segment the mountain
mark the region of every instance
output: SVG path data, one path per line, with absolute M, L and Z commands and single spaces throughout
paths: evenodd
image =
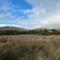
M 41 30 L 50 30 L 47 28 L 36 28 L 32 30 L 38 30 L 36 31 Z
M 3 26 L 5 27 L 0 27 L 0 30 L 13 30 L 20 31 L 24 31 L 26 29 L 16 27 L 10 26 Z

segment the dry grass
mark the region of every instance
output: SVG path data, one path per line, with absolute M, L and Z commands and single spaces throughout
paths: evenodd
M 0 36 L 0 60 L 60 60 L 60 35 L 51 35 L 47 36 L 39 35 L 8 35 L 10 36 L 7 35 L 5 36 Z

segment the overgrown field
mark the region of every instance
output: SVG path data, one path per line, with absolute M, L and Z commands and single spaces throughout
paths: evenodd
M 47 36 L 43 35 L 45 36 L 41 35 L 3 35 L 5 36 L 0 36 L 0 60 L 60 60 L 60 35 L 51 35 Z

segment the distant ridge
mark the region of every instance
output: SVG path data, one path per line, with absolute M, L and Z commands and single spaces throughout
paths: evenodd
M 32 29 L 35 30 L 44 30 L 49 28 L 34 28 L 36 29 Z
M 4 27 L 0 27 L 0 30 L 14 30 L 21 31 L 25 30 L 25 29 L 13 26 L 2 26 Z
M 2 26 L 4 27 L 0 27 L 0 30 L 15 30 L 20 31 L 31 30 L 38 30 L 36 31 L 41 30 L 47 30 L 45 29 L 49 30 L 51 29 L 45 28 L 41 28 L 29 29 L 21 28 L 14 26 Z M 60 31 L 60 27 L 59 29 L 55 29 L 55 30 Z

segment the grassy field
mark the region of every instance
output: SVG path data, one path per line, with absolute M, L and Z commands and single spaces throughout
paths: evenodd
M 43 35 L 29 35 L 25 34 L 27 35 L 6 35 L 0 36 L 0 60 L 60 60 L 60 35 L 51 35 L 47 36 Z

